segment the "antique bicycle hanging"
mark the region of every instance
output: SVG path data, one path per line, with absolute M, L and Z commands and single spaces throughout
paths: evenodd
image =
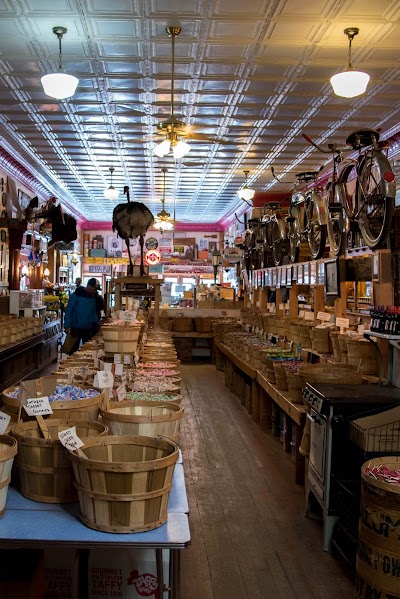
M 388 150 L 388 142 L 379 142 L 379 132 L 370 128 L 353 132 L 346 138 L 346 144 L 359 153 L 356 158 L 351 157 L 343 158 L 343 153 L 350 148 L 340 148 L 335 144 L 329 144 L 327 149 L 317 145 L 308 135 L 303 134 L 304 138 L 322 153 L 331 153 L 333 157 L 333 175 L 327 187 L 327 196 L 325 200 L 328 210 L 328 235 L 332 253 L 339 255 L 345 251 L 347 233 L 358 228 L 366 245 L 372 249 L 380 248 L 386 244 L 392 221 L 394 210 L 394 201 L 396 190 L 394 174 L 388 159 L 382 150 Z

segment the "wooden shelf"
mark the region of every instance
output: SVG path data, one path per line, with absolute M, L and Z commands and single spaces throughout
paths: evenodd
M 185 332 L 171 331 L 171 335 L 174 339 L 174 337 L 179 338 L 214 338 L 215 334 L 212 332 L 205 333 L 195 332 L 197 331 Z
M 252 379 L 256 380 L 257 374 L 257 370 L 249 363 L 243 360 L 230 351 L 228 347 L 219 341 L 215 341 L 217 348 L 221 350 L 239 369 Z
M 278 390 L 267 380 L 263 374 L 257 371 L 257 382 L 270 396 L 273 400 L 296 424 L 301 425 L 306 411 L 302 404 L 294 404 L 282 391 Z

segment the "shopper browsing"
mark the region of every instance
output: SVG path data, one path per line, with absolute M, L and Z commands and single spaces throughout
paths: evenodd
M 66 333 L 73 337 L 67 344 L 66 353 L 71 354 L 78 350 L 81 342 L 86 342 L 94 335 L 97 330 L 99 323 L 97 299 L 98 291 L 100 285 L 97 279 L 91 278 L 88 282 L 86 287 L 82 286 L 77 287 L 74 293 L 70 296 L 66 310 L 64 323 Z

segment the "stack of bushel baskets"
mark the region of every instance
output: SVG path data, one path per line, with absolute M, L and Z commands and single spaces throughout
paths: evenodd
M 4 514 L 8 487 L 12 470 L 13 481 L 25 497 L 38 502 L 55 503 L 79 502 L 81 520 L 87 526 L 101 531 L 125 533 L 151 530 L 166 523 L 168 500 L 179 450 L 176 443 L 183 414 L 179 362 L 169 331 L 149 327 L 145 321 L 114 318 L 102 327 L 102 332 L 61 363 L 53 374 L 4 390 L 2 397 L 2 411 L 10 415 L 9 434 L 0 436 L 0 512 Z M 49 397 L 52 414 L 36 418 L 28 416 L 23 406 L 26 399 Z M 78 449 L 63 447 L 58 434 L 73 427 L 84 445 Z

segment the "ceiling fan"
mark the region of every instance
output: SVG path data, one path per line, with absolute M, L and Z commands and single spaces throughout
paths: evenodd
M 175 26 L 165 28 L 172 41 L 172 57 L 171 80 L 171 111 L 168 118 L 158 123 L 156 135 L 151 137 L 151 139 L 158 139 L 157 135 L 164 135 L 164 140 L 155 147 L 153 151 L 158 157 L 164 157 L 172 150 L 175 160 L 184 157 L 190 150 L 190 145 L 184 140 L 197 140 L 223 144 L 228 142 L 224 140 L 203 134 L 193 132 L 191 126 L 184 124 L 186 123 L 176 117 L 174 111 L 175 101 L 174 97 L 175 85 L 175 39 L 181 32 L 181 27 Z

